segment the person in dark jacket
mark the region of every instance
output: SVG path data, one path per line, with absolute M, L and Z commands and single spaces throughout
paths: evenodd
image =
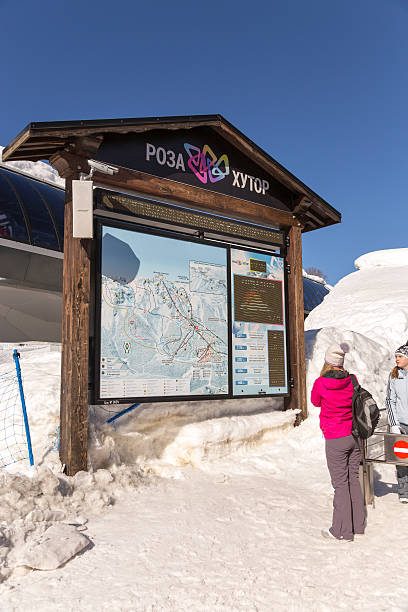
M 386 395 L 386 405 L 391 434 L 408 434 L 408 340 L 404 345 L 400 346 L 395 352 L 396 365 L 392 371 L 389 377 Z M 403 503 L 408 503 L 408 466 L 400 465 L 396 467 L 397 471 L 398 493 L 399 501 Z
M 359 479 L 360 449 L 357 440 L 351 435 L 352 423 L 352 404 L 353 386 L 350 375 L 343 367 L 345 354 L 348 350 L 348 344 L 330 345 L 326 352 L 324 364 L 320 376 L 314 383 L 311 395 L 311 400 L 314 406 L 321 408 L 320 415 L 320 426 L 324 436 L 327 462 L 332 484 L 334 489 L 333 512 L 333 518 L 331 527 L 321 532 L 324 537 L 335 540 L 347 542 L 353 541 L 355 535 L 364 534 L 365 522 L 365 514 L 363 497 Z

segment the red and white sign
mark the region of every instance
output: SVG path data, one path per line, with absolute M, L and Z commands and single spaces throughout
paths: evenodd
M 394 454 L 399 458 L 402 459 L 408 459 L 408 442 L 404 441 L 405 440 L 400 440 L 395 443 L 393 447 Z

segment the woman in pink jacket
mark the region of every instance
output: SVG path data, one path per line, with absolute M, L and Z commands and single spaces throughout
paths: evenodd
M 326 351 L 324 364 L 320 376 L 314 383 L 311 395 L 311 400 L 314 406 L 321 408 L 320 415 L 320 426 L 325 439 L 325 443 L 327 463 L 334 491 L 332 527 L 322 530 L 322 536 L 335 540 L 351 542 L 356 534 L 363 534 L 365 525 L 365 514 L 363 498 L 359 480 L 360 451 L 358 441 L 351 435 L 352 421 L 352 405 L 353 385 L 349 374 L 343 367 L 345 354 L 348 350 L 347 344 L 331 345 Z

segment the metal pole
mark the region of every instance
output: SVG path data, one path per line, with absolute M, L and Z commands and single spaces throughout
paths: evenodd
M 121 416 L 131 411 L 141 404 L 136 403 L 136 404 L 131 405 L 130 407 L 121 411 L 114 416 L 110 418 L 105 422 L 110 423 L 112 423 L 113 422 Z
M 375 506 L 374 481 L 372 474 L 371 465 L 367 461 L 367 440 L 362 439 L 361 442 L 362 455 L 363 471 L 363 480 L 364 500 L 366 507 L 370 502 L 374 510 Z
M 15 349 L 13 353 L 13 358 L 15 362 L 19 387 L 21 401 L 24 420 L 25 429 L 29 456 L 30 465 L 33 466 L 34 462 L 32 450 L 31 440 L 28 421 L 27 415 L 24 395 L 22 382 L 21 371 L 19 361 L 20 355 L 16 349 Z

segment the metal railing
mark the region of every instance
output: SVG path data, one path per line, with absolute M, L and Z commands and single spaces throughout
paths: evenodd
M 360 470 L 360 476 L 362 476 L 362 486 L 365 503 L 374 505 L 375 501 L 374 496 L 373 463 L 397 465 L 408 465 L 408 435 L 390 433 L 388 425 L 381 425 L 368 440 L 362 441 L 363 456 L 362 475 Z

